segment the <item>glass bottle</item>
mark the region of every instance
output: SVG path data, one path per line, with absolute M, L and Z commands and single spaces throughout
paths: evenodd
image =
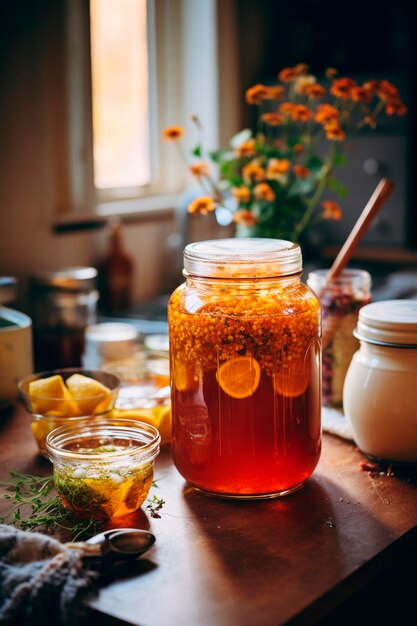
M 298 245 L 287 241 L 267 239 L 224 239 L 189 244 L 184 251 L 184 274 L 187 281 L 172 294 L 168 309 L 170 344 L 172 402 L 172 436 L 173 456 L 177 469 L 189 483 L 206 492 L 237 498 L 263 498 L 283 495 L 299 488 L 311 474 L 318 462 L 321 448 L 320 408 L 321 404 L 320 333 L 320 313 L 317 298 L 300 280 L 302 269 L 301 251 Z
M 344 269 L 340 275 L 327 282 L 327 269 L 321 269 L 309 273 L 307 283 L 316 294 L 320 302 L 322 313 L 322 370 L 323 374 L 322 389 L 322 395 L 323 405 L 333 407 L 342 407 L 343 387 L 345 376 L 354 352 L 359 348 L 359 343 L 353 334 L 358 318 L 359 309 L 370 302 L 371 294 L 371 277 L 367 271 L 356 269 Z

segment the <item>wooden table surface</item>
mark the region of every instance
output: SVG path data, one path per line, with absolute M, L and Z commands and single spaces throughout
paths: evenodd
M 417 481 L 411 470 L 402 469 L 400 474 L 370 476 L 358 466 L 364 457 L 353 445 L 330 435 L 324 435 L 323 453 L 318 467 L 303 489 L 285 498 L 256 502 L 223 500 L 205 496 L 187 486 L 172 464 L 169 445 L 157 459 L 156 474 L 159 486 L 152 491 L 166 501 L 159 519 L 153 519 L 145 510 L 130 518 L 128 524 L 152 530 L 156 537 L 156 545 L 129 569 L 116 570 L 108 575 L 97 596 L 89 600 L 95 624 L 126 623 L 144 626 L 277 626 L 281 624 L 340 624 L 331 618 L 335 609 L 342 607 L 371 582 L 378 579 L 417 546 Z M 43 474 L 51 471 L 50 463 L 37 455 L 30 428 L 30 418 L 19 405 L 12 414 L 0 417 L 0 478 L 4 478 L 12 470 Z

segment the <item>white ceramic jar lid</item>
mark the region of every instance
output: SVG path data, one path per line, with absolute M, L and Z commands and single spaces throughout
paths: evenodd
M 417 347 L 417 300 L 387 300 L 369 304 L 362 307 L 359 312 L 359 317 L 355 336 L 362 340 L 381 345 L 386 345 L 406 347 Z

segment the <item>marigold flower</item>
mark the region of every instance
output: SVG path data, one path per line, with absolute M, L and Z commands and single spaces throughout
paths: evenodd
M 294 164 L 293 169 L 294 175 L 298 178 L 303 179 L 308 177 L 310 173 L 309 169 L 303 165 L 299 164 Z
M 278 179 L 284 175 L 288 173 L 291 164 L 288 159 L 281 159 L 273 158 L 269 160 L 267 167 L 266 177 L 273 180 Z
M 379 86 L 380 81 L 378 80 L 368 80 L 370 81 L 366 81 L 363 85 L 364 88 L 372 92 L 373 93 L 377 93 Z
M 324 128 L 327 139 L 332 140 L 339 141 L 343 141 L 346 137 L 345 133 L 337 122 L 332 122 L 325 125 Z
M 362 86 L 354 86 L 351 88 L 350 95 L 351 99 L 356 102 L 364 102 L 368 105 L 371 101 L 373 96 L 373 92 L 369 89 Z
M 254 156 L 256 154 L 256 150 L 255 147 L 256 143 L 254 138 L 252 138 L 243 143 L 235 149 L 235 154 L 238 158 Z
M 257 84 L 247 89 L 245 97 L 248 104 L 260 104 L 262 100 L 267 99 L 268 89 L 265 85 L 261 84 Z
M 283 116 L 279 113 L 276 113 L 273 112 L 269 113 L 265 113 L 260 117 L 261 121 L 262 121 L 269 126 L 277 126 L 282 124 L 284 120 Z
M 303 63 L 298 63 L 294 68 L 294 70 L 299 76 L 308 72 L 309 68 L 309 67 L 307 64 Z
M 241 202 L 245 203 L 250 201 L 251 197 L 251 193 L 249 188 L 243 185 L 241 186 L 232 188 L 232 194 L 236 201 L 240 203 Z
M 266 95 L 264 99 L 270 100 L 279 99 L 281 99 L 284 95 L 284 91 L 285 93 L 284 87 L 280 85 L 278 85 L 274 86 L 266 87 Z
M 315 121 L 321 124 L 327 124 L 331 122 L 337 122 L 339 119 L 339 112 L 334 106 L 327 104 L 323 104 L 317 106 L 315 117 Z
M 337 75 L 338 74 L 338 70 L 333 67 L 328 67 L 325 72 L 325 74 L 326 78 L 330 79 Z
M 250 211 L 245 209 L 240 209 L 235 212 L 233 216 L 233 221 L 238 224 L 246 226 L 251 226 L 255 225 L 258 221 L 257 217 Z
M 267 202 L 273 202 L 276 196 L 272 188 L 268 184 L 264 182 L 265 183 L 260 183 L 255 186 L 254 191 L 255 197 L 259 200 L 263 200 Z
M 242 169 L 242 176 L 245 182 L 248 183 L 261 180 L 265 178 L 265 170 L 259 165 L 257 161 L 252 161 L 246 165 Z
M 284 115 L 291 115 L 293 110 L 296 105 L 294 103 L 290 102 L 284 102 L 280 104 L 278 108 L 278 112 L 282 113 Z
M 303 152 L 304 150 L 304 146 L 302 144 L 298 143 L 293 146 L 294 153 L 299 154 Z
M 313 99 L 318 99 L 324 96 L 326 92 L 325 88 L 322 86 L 318 84 L 309 84 L 311 85 L 306 85 L 306 86 L 303 93 L 309 97 Z
M 306 106 L 304 105 L 294 105 L 292 110 L 290 114 L 292 120 L 294 121 L 298 121 L 305 122 L 309 120 L 312 114 L 311 110 Z
M 356 82 L 353 79 L 344 77 L 345 78 L 341 78 L 333 80 L 330 90 L 330 93 L 338 98 L 343 99 L 349 99 L 350 97 L 352 87 L 356 86 Z
M 330 200 L 326 200 L 321 203 L 324 209 L 322 213 L 322 219 L 332 219 L 337 221 L 342 218 L 342 210 L 340 206 L 337 202 Z
M 280 81 L 285 83 L 294 81 L 299 75 L 301 73 L 297 72 L 296 68 L 290 67 L 286 67 L 288 68 L 284 68 L 278 73 L 278 78 Z
M 190 214 L 195 214 L 195 213 L 204 215 L 215 210 L 216 206 L 215 202 L 211 196 L 202 196 L 197 198 L 191 202 L 187 209 Z
M 164 129 L 162 135 L 165 140 L 170 141 L 176 141 L 182 138 L 184 134 L 184 131 L 182 127 L 178 126 L 171 126 Z
M 407 107 L 403 103 L 400 98 L 394 98 L 387 102 L 385 108 L 385 112 L 389 115 L 393 115 L 404 116 L 407 112 Z
M 393 84 L 386 80 L 380 80 L 376 92 L 378 96 L 382 99 L 388 100 L 395 98 L 399 98 L 399 92 L 397 88 Z
M 192 174 L 197 177 L 207 177 L 209 174 L 209 167 L 207 163 L 203 161 L 199 161 L 199 162 L 189 165 L 189 169 L 191 173 Z

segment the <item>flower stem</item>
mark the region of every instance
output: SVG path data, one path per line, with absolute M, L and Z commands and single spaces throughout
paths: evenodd
M 297 241 L 301 233 L 304 229 L 308 223 L 311 218 L 315 208 L 326 188 L 331 173 L 330 169 L 323 177 L 318 185 L 314 194 L 310 200 L 304 213 L 300 221 L 296 225 L 291 236 L 291 241 Z

